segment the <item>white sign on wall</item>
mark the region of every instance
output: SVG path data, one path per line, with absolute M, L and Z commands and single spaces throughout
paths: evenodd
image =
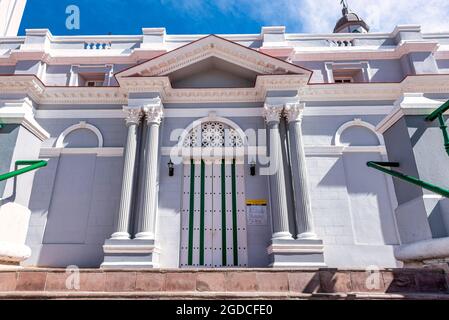
M 267 225 L 268 221 L 267 214 L 267 201 L 265 200 L 247 200 L 247 225 L 262 226 Z

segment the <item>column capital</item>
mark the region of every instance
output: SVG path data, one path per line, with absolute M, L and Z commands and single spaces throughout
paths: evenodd
M 265 103 L 263 113 L 263 115 L 267 123 L 274 122 L 279 122 L 284 108 L 284 105 L 280 104 L 269 104 Z
M 126 106 L 122 108 L 126 114 L 126 118 L 125 119 L 127 126 L 129 126 L 133 124 L 139 125 L 143 116 L 143 114 L 141 108 L 131 107 Z
M 143 111 L 146 117 L 146 120 L 147 124 L 160 124 L 162 120 L 164 112 L 163 111 L 163 106 L 161 101 L 160 100 L 153 103 L 144 105 L 143 107 Z
M 305 107 L 304 103 L 295 102 L 297 103 L 288 103 L 285 105 L 284 114 L 287 119 L 288 122 L 301 122 L 303 117 Z

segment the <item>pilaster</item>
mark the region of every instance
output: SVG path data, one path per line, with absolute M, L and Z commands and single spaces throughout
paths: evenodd
M 265 103 L 264 114 L 269 132 L 269 154 L 271 163 L 270 168 L 274 168 L 269 177 L 271 210 L 273 225 L 273 237 L 270 245 L 267 250 L 271 267 L 277 268 L 288 267 L 324 267 L 324 248 L 323 241 L 317 238 L 313 230 L 312 216 L 310 200 L 308 189 L 304 148 L 302 140 L 301 124 L 302 120 L 304 105 L 297 102 L 291 102 L 291 98 L 282 99 L 276 96 L 276 103 Z M 290 161 L 290 170 L 286 173 L 283 165 L 285 161 L 281 151 L 279 128 L 280 116 L 286 116 L 288 122 Z M 287 203 L 294 200 L 294 217 L 298 234 L 296 241 L 289 232 L 288 207 Z M 285 174 L 290 174 L 293 186 L 293 199 L 288 199 L 285 184 L 286 178 Z
M 142 211 L 139 217 L 139 225 L 138 232 L 136 235 L 136 239 L 147 240 L 155 240 L 155 230 L 157 207 L 157 176 L 158 160 L 159 132 L 160 126 L 163 116 L 163 107 L 160 99 L 154 102 L 156 103 L 146 105 L 142 108 L 145 115 L 147 128 L 146 147 L 144 166 L 144 175 L 143 196 Z
M 280 118 L 283 110 L 283 105 L 275 105 L 265 104 L 264 109 L 264 116 L 266 120 L 267 128 L 269 137 L 268 142 L 268 147 L 270 160 L 269 177 L 271 208 L 273 231 L 273 239 L 292 239 L 292 235 L 289 231 L 288 210 L 285 183 L 285 179 L 281 146 L 281 141 L 279 129 Z
M 123 109 L 127 113 L 126 120 L 126 124 L 128 128 L 127 141 L 125 149 L 125 156 L 122 187 L 121 196 L 117 226 L 116 232 L 111 237 L 111 239 L 122 240 L 130 239 L 130 231 L 129 229 L 130 225 L 134 179 L 134 174 L 136 162 L 137 146 L 137 130 L 142 118 L 142 110 L 138 108 L 131 108 L 127 107 Z
M 297 235 L 297 239 L 317 239 L 313 229 L 312 210 L 308 186 L 308 181 L 306 163 L 306 159 L 304 149 L 301 124 L 302 124 L 303 114 L 305 105 L 300 103 L 291 103 L 286 105 L 285 110 L 285 115 L 288 121 L 290 142 L 291 158 L 291 170 L 293 183 L 296 224 L 298 234 Z

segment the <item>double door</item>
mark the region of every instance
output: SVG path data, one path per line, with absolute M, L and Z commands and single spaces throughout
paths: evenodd
M 189 163 L 184 165 L 183 186 L 183 198 L 181 214 L 181 240 L 180 267 L 247 267 L 247 242 L 244 179 L 244 166 L 234 160 L 197 161 L 193 160 Z

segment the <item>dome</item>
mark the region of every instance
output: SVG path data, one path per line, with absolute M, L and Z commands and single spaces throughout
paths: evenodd
M 365 22 L 364 20 L 360 18 L 356 13 L 350 12 L 349 11 L 347 7 L 344 7 L 342 11 L 343 15 L 338 21 L 335 26 L 334 31 L 334 33 L 350 32 L 367 32 L 369 31 L 369 27 Z M 362 28 L 362 30 L 359 29 Z

